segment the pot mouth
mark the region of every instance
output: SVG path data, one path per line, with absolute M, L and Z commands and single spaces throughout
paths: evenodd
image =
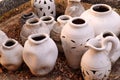
M 82 27 L 86 25 L 87 23 L 85 20 L 79 17 L 75 17 L 71 19 L 70 24 L 75 27 Z
M 28 41 L 29 40 L 34 43 L 37 44 L 41 43 L 47 40 L 49 36 L 47 34 L 41 33 L 35 33 L 37 34 L 32 34 L 28 37 Z
M 40 22 L 39 19 L 34 17 L 35 18 L 31 18 L 26 21 L 26 24 L 31 25 L 35 25 L 39 23 Z
M 92 6 L 91 9 L 93 12 L 100 13 L 106 13 L 111 12 L 112 9 L 109 5 L 105 4 L 96 4 Z
M 25 14 L 21 17 L 24 18 L 24 19 L 32 17 L 34 14 L 35 13 L 31 12 L 27 14 Z
M 111 32 L 104 32 L 103 34 L 103 38 L 105 38 L 109 36 L 113 36 L 115 35 Z
M 40 18 L 43 22 L 48 23 L 50 23 L 54 21 L 54 18 L 51 16 L 44 16 Z
M 18 42 L 16 40 L 12 39 L 8 39 L 7 42 L 6 40 L 4 44 L 3 42 L 3 47 L 5 48 L 9 48 L 8 49 L 13 47 L 17 45 Z
M 57 21 L 61 23 L 66 23 L 69 19 L 70 21 L 71 17 L 67 15 L 62 15 L 58 17 L 57 20 Z

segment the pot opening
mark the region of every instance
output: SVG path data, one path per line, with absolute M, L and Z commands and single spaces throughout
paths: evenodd
M 33 24 L 38 23 L 38 20 L 36 19 L 32 20 L 28 23 Z
M 14 45 L 15 43 L 16 42 L 9 40 L 11 41 L 7 41 L 5 44 L 5 46 L 9 46 L 9 47 Z
M 109 11 L 109 8 L 103 5 L 99 6 L 97 6 L 93 7 L 93 10 L 99 12 L 105 12 Z
M 64 20 L 69 20 L 71 18 L 67 17 L 62 17 L 59 19 Z
M 33 40 L 38 41 L 42 40 L 46 38 L 46 36 L 42 35 L 40 36 L 38 36 L 32 37 Z
M 33 13 L 27 13 L 29 14 L 25 14 L 24 17 L 28 17 L 33 15 Z
M 85 20 L 81 19 L 76 19 L 72 21 L 72 23 L 77 24 L 84 24 L 85 22 Z
M 107 33 L 103 34 L 103 36 L 104 38 L 108 36 L 112 36 L 114 35 L 110 33 Z
M 53 18 L 49 17 L 47 17 L 41 20 L 45 21 L 49 21 Z

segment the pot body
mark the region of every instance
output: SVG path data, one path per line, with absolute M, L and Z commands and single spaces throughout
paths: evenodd
M 82 0 L 68 0 L 68 4 L 65 11 L 65 15 L 68 15 L 72 17 L 79 17 L 85 10 L 80 1 Z
M 52 71 L 55 65 L 58 54 L 58 51 L 56 45 L 52 39 L 51 38 L 50 39 L 48 35 L 44 34 L 34 34 L 30 35 L 28 39 L 25 43 L 23 54 L 23 58 L 25 62 L 30 69 L 32 73 L 33 74 L 37 76 L 42 76 L 47 74 L 51 71 Z
M 96 4 L 94 5 L 89 9 L 82 13 L 81 17 L 86 20 L 87 20 L 89 25 L 94 28 L 95 34 L 96 36 L 103 32 L 108 31 L 112 31 L 113 32 L 118 36 L 120 32 L 119 29 L 120 31 L 120 17 L 118 13 L 112 10 L 112 9 L 109 5 L 103 4 Z
M 33 17 L 35 18 L 28 19 L 24 25 L 23 26 L 20 33 L 20 36 L 22 40 L 22 44 L 24 44 L 27 39 L 29 35 L 37 33 L 43 33 L 50 34 L 50 31 L 46 24 L 37 18 Z
M 81 58 L 83 54 L 87 49 L 85 46 L 85 43 L 90 39 L 94 37 L 94 33 L 93 28 L 88 25 L 86 21 L 85 22 L 82 18 L 76 17 L 74 18 L 72 18 L 63 28 L 61 33 L 61 37 L 62 45 L 66 58 L 68 62 L 69 66 L 75 69 L 79 68 L 80 66 L 79 67 L 81 59 Z
M 51 38 L 54 40 L 57 45 L 58 49 L 60 53 L 63 53 L 63 50 L 60 37 L 62 28 L 64 27 L 67 22 L 71 19 L 71 17 L 67 15 L 62 15 L 58 17 L 57 20 L 56 24 L 54 25 L 52 30 L 50 34 Z
M 35 11 L 39 17 L 46 16 L 53 16 L 55 19 L 56 13 L 55 3 L 54 0 L 34 0 L 33 5 L 35 6 L 33 6 Z
M 1 55 L 1 64 L 7 69 L 13 71 L 18 69 L 21 65 L 23 61 L 22 55 L 23 49 L 23 47 L 15 40 L 13 39 L 9 39 L 7 40 L 2 44 Z

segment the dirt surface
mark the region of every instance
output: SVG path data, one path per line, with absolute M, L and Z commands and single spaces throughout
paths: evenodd
M 29 69 L 25 64 L 24 62 L 19 69 L 17 71 L 13 72 L 6 70 L 1 64 L 0 67 L 0 80 L 83 80 L 82 77 L 80 69 L 76 70 L 71 69 L 67 64 L 65 57 L 63 53 L 59 53 L 59 54 L 55 67 L 52 72 L 51 71 L 48 75 L 40 77 L 35 77 L 37 76 L 32 75 Z M 20 23 L 20 18 L 22 14 L 32 11 L 32 9 L 30 5 L 30 2 L 27 3 L 21 6 L 20 7 L 13 10 L 8 13 L 4 14 L 4 16 L 0 17 L 0 29 L 4 31 L 8 36 L 8 37 L 13 38 L 20 42 L 21 43 L 20 35 L 19 35 L 22 25 Z M 110 79 L 108 80 L 120 80 L 120 60 L 118 60 L 116 64 L 113 67 L 112 71 L 110 75 Z M 86 4 L 82 4 L 84 5 L 84 7 L 88 8 L 92 5 Z M 64 14 L 62 13 L 64 12 L 60 13 L 60 14 Z

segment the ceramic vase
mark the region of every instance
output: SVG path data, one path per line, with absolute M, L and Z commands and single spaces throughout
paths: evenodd
M 21 30 L 20 35 L 22 42 L 23 45 L 27 39 L 29 35 L 37 33 L 43 33 L 50 34 L 49 28 L 48 28 L 46 24 L 37 18 L 33 17 L 35 18 L 32 18 L 28 19 L 24 25 L 23 26 Z
M 56 20 L 55 22 L 54 17 L 50 16 L 43 16 L 39 19 L 42 21 L 47 25 L 51 33 L 51 29 L 52 31 L 54 24 L 55 26 Z
M 68 3 L 65 11 L 65 15 L 68 15 L 72 17 L 79 17 L 85 10 L 81 3 L 81 0 L 68 0 Z
M 26 13 L 22 15 L 20 21 L 21 19 L 21 23 L 23 26 L 26 22 L 27 19 L 28 21 L 28 19 L 36 17 L 37 19 L 37 15 L 33 12 L 28 12 L 30 13 Z
M 25 43 L 23 54 L 23 58 L 25 62 L 29 68 L 33 75 L 40 76 L 46 75 L 47 74 L 52 71 L 55 65 L 58 54 L 58 51 L 56 45 L 52 39 L 46 34 L 33 34 L 29 36 L 27 41 Z
M 60 53 L 63 53 L 63 50 L 60 37 L 62 28 L 66 25 L 65 24 L 72 18 L 68 15 L 62 15 L 57 18 L 57 22 L 54 26 L 50 34 L 51 38 L 54 40 L 57 45 L 58 49 Z
M 55 19 L 56 13 L 55 3 L 54 0 L 34 0 L 33 4 L 34 10 L 37 14 L 39 17 L 46 16 L 53 16 Z
M 79 66 L 80 64 L 81 58 L 83 54 L 87 49 L 85 46 L 85 43 L 90 39 L 94 37 L 94 32 L 93 28 L 89 26 L 85 20 L 79 17 L 74 17 L 76 18 L 72 18 L 63 28 L 61 33 L 61 37 L 62 45 L 67 61 L 70 67 L 74 68 L 72 69 L 77 69 L 81 66 Z
M 103 32 L 107 31 L 111 31 L 114 32 L 118 37 L 120 30 L 119 32 L 120 28 L 120 17 L 118 13 L 113 10 L 112 10 L 111 6 L 110 6 L 106 4 L 96 4 L 92 6 L 91 7 L 91 8 L 82 13 L 81 17 L 87 21 L 88 21 L 88 24 L 91 25 L 92 28 L 93 26 L 95 33 L 96 36 Z
M 118 49 L 120 44 L 119 40 L 115 37 L 114 36 L 114 35 L 108 32 L 106 33 L 104 33 L 103 37 L 105 38 L 101 40 L 99 40 L 96 38 L 90 39 L 86 44 L 86 46 L 90 47 L 89 48 L 85 53 L 82 58 L 81 61 L 81 67 L 83 76 L 85 80 L 108 80 L 109 75 L 111 71 L 111 65 L 112 67 L 111 63 L 112 61 L 118 59 L 119 54 L 116 54 L 116 50 L 118 53 Z M 111 51 L 107 51 L 107 47 L 111 46 L 111 45 L 108 44 L 111 43 L 112 45 L 112 46 L 110 50 Z M 113 58 L 114 55 L 114 60 Z
M 12 39 L 10 39 L 6 40 L 2 45 L 1 52 L 1 63 L 7 70 L 14 71 L 18 69 L 21 65 L 23 61 L 22 55 L 23 49 L 23 48 L 16 40 Z

